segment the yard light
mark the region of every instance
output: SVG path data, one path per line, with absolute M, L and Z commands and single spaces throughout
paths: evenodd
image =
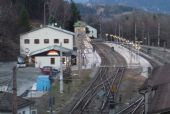
M 106 33 L 105 35 L 106 37 L 106 41 L 109 34 Z
M 141 46 L 139 46 L 138 48 L 140 51 L 141 47 Z

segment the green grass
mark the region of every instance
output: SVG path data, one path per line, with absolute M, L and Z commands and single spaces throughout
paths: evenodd
M 64 83 L 64 90 L 63 94 L 60 94 L 59 92 L 60 86 L 59 88 L 60 83 L 58 79 L 55 84 L 52 87 L 52 92 L 51 90 L 53 97 L 54 95 L 56 99 L 55 103 L 56 103 L 54 107 L 57 108 L 63 108 L 63 106 L 67 104 L 69 101 L 70 103 L 70 99 L 73 98 L 80 89 L 85 86 L 85 85 L 90 79 L 89 75 L 91 72 L 91 70 L 85 70 L 80 74 L 83 74 L 80 78 L 74 77 L 72 81 L 73 82 L 71 82 L 67 84 Z M 74 73 L 77 73 L 77 71 L 74 71 Z

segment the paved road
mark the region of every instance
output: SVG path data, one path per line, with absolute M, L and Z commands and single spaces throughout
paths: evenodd
M 36 68 L 32 67 L 29 67 L 25 68 L 21 68 L 17 70 L 17 94 L 20 95 L 23 93 L 25 92 L 23 91 L 30 89 L 33 84 L 35 83 L 37 76 L 41 74 L 40 70 Z M 7 63 L 0 63 L 0 84 L 2 84 L 4 82 L 5 85 L 9 83 L 10 85 L 9 90 L 11 90 L 12 82 L 12 70 L 13 66 L 17 63 L 13 62 L 9 62 Z

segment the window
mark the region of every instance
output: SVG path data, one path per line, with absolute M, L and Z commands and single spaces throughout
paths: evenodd
M 24 42 L 25 44 L 29 44 L 30 43 L 29 39 L 25 39 Z
M 55 64 L 55 58 L 51 58 L 51 64 Z
M 69 43 L 69 39 L 64 39 L 64 43 Z
M 32 112 L 31 114 L 37 114 L 35 110 L 33 111 Z
M 49 43 L 49 39 L 44 39 L 44 43 L 47 44 Z
M 22 111 L 22 114 L 25 114 L 25 111 Z
M 59 39 L 54 39 L 54 43 L 59 43 Z
M 34 44 L 39 44 L 39 39 L 34 39 Z

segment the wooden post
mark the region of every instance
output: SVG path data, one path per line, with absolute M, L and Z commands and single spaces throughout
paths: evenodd
M 13 68 L 13 94 L 12 107 L 12 114 L 17 114 L 17 84 L 16 73 L 16 69 L 17 69 L 15 65 Z

